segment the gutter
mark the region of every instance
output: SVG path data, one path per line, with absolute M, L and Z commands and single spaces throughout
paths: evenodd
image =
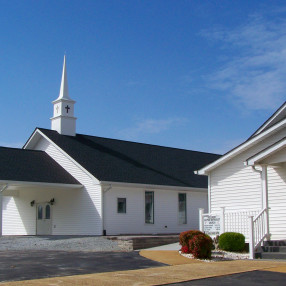
M 102 188 L 102 197 L 101 201 L 102 203 L 101 207 L 102 217 L 102 235 L 105 236 L 106 236 L 105 221 L 105 217 L 104 213 L 105 207 L 105 193 L 106 193 L 110 190 L 112 189 L 112 185 L 110 183 L 108 187 L 104 189 L 103 182 L 100 182 L 100 184 Z

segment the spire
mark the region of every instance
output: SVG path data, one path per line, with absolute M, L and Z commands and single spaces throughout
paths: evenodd
M 56 99 L 66 99 L 70 100 L 68 89 L 67 73 L 66 70 L 66 57 L 64 54 L 64 58 L 63 67 L 62 76 L 60 90 L 59 97 Z
M 66 58 L 64 55 L 64 59 L 62 75 L 60 91 L 58 98 L 52 102 L 54 106 L 53 109 L 53 116 L 51 119 L 51 129 L 56 131 L 60 134 L 66 135 L 75 136 L 76 130 L 76 117 L 74 117 L 74 105 L 76 102 L 70 98 L 68 92 L 68 88 L 66 68 Z

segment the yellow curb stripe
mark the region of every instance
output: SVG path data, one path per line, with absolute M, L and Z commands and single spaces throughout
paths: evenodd
M 286 266 L 278 266 L 280 267 L 276 267 L 263 269 L 263 271 L 278 272 L 282 273 L 286 273 Z

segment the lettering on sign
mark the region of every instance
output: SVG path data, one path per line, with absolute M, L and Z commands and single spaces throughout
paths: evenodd
M 220 229 L 221 219 L 219 215 L 207 215 L 203 217 L 204 231 L 204 232 L 210 236 L 215 236 L 220 234 Z

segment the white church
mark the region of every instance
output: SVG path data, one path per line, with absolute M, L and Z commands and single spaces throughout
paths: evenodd
M 0 234 L 5 235 L 106 235 L 135 234 L 172 234 L 191 229 L 199 229 L 199 208 L 208 208 L 208 181 L 206 177 L 194 174 L 194 171 L 200 169 L 218 159 L 220 155 L 104 138 L 81 134 L 76 132 L 75 101 L 69 97 L 65 58 L 59 96 L 53 103 L 53 116 L 51 120 L 51 129 L 36 128 L 22 149 L 0 147 Z M 213 194 L 220 193 L 212 186 L 210 209 L 215 210 L 220 204 Z M 283 172 L 283 168 L 277 169 L 273 167 L 274 171 L 268 172 L 271 178 L 278 172 Z M 256 199 L 249 197 L 249 207 L 258 203 Z M 233 194 L 228 198 L 222 197 L 225 207 Z M 247 162 L 252 165 L 257 159 L 251 157 Z M 259 182 L 259 174 L 253 171 L 256 181 Z M 276 181 L 283 180 L 281 176 L 276 175 Z M 267 144 L 275 142 L 268 137 Z M 218 175 L 214 175 L 211 179 L 213 183 Z M 257 186 L 256 192 L 259 196 L 261 192 Z M 274 208 L 272 216 L 277 216 Z M 269 132 L 273 127 L 261 133 Z M 235 187 L 229 192 L 236 192 Z M 269 195 L 269 201 L 274 199 Z M 260 142 L 263 146 L 267 143 Z

